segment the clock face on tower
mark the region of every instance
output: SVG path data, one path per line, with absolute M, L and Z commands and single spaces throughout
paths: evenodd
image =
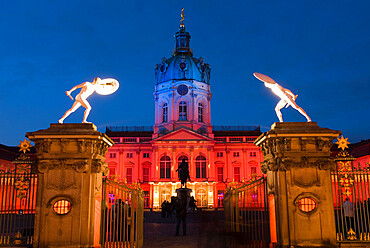
M 177 91 L 179 95 L 186 95 L 188 92 L 188 87 L 186 85 L 182 84 L 177 87 Z

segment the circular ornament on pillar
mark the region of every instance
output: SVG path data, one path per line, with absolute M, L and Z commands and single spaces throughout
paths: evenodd
M 188 92 L 188 87 L 186 85 L 182 84 L 178 86 L 177 89 L 178 94 L 184 96 L 182 95 L 186 95 Z
M 302 197 L 298 202 L 298 208 L 303 212 L 308 213 L 314 211 L 317 207 L 317 203 L 313 198 L 307 197 Z
M 56 201 L 53 205 L 53 211 L 59 215 L 64 215 L 69 213 L 71 209 L 71 202 L 68 202 L 70 201 L 63 199 L 65 200 L 60 200 Z

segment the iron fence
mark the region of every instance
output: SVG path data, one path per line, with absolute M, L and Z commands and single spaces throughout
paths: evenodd
M 235 183 L 228 187 L 225 193 L 224 204 L 225 217 L 226 225 L 226 229 L 230 235 L 230 242 L 232 247 L 247 247 L 260 248 L 269 247 L 270 241 L 269 216 L 268 202 L 266 182 L 265 176 L 260 178 L 255 178 L 247 182 L 239 184 Z
M 0 246 L 21 246 L 32 247 L 34 228 L 35 207 L 36 201 L 36 196 L 37 174 L 31 174 L 31 166 L 28 164 L 17 164 L 13 170 L 1 171 L 0 174 Z
M 144 203 L 143 194 L 138 184 L 129 184 L 115 180 L 104 178 L 103 183 L 102 218 L 101 225 L 101 245 L 104 247 L 123 247 L 121 248 L 132 247 L 139 248 L 143 247 L 143 221 Z
M 337 160 L 336 170 L 331 173 L 332 180 L 333 196 L 335 213 L 337 240 L 339 242 L 370 242 L 370 172 L 369 167 L 363 168 L 360 166 L 354 168 L 351 158 L 342 158 L 341 160 Z

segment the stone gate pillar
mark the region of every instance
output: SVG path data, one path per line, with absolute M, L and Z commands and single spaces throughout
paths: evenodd
M 272 124 L 271 130 L 263 134 L 255 140 L 255 144 L 260 147 L 264 154 L 264 161 L 262 165 L 262 171 L 267 172 L 268 192 L 274 195 L 278 247 L 336 247 L 336 236 L 332 186 L 330 170 L 335 165 L 330 155 L 330 149 L 332 145 L 332 140 L 338 136 L 341 132 L 317 126 L 317 122 L 281 122 Z
M 33 247 L 99 247 L 101 194 L 102 182 L 102 174 L 106 172 L 105 157 L 107 148 L 114 144 L 109 137 L 99 132 L 93 124 L 51 124 L 49 129 L 26 133 L 26 136 L 35 143 L 38 161 L 38 178 L 35 217 L 35 223 Z

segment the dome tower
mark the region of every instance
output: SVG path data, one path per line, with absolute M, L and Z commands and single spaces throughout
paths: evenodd
M 190 47 L 190 35 L 186 30 L 183 22 L 183 13 L 179 30 L 175 35 L 175 47 L 170 58 L 163 58 L 161 63 L 156 65 L 155 70 L 155 90 L 154 94 L 155 104 L 155 115 L 154 138 L 181 128 L 187 128 L 207 136 L 212 137 L 211 116 L 210 102 L 212 94 L 210 90 L 210 66 L 204 62 L 202 58 L 196 59 L 193 55 L 192 49 Z

